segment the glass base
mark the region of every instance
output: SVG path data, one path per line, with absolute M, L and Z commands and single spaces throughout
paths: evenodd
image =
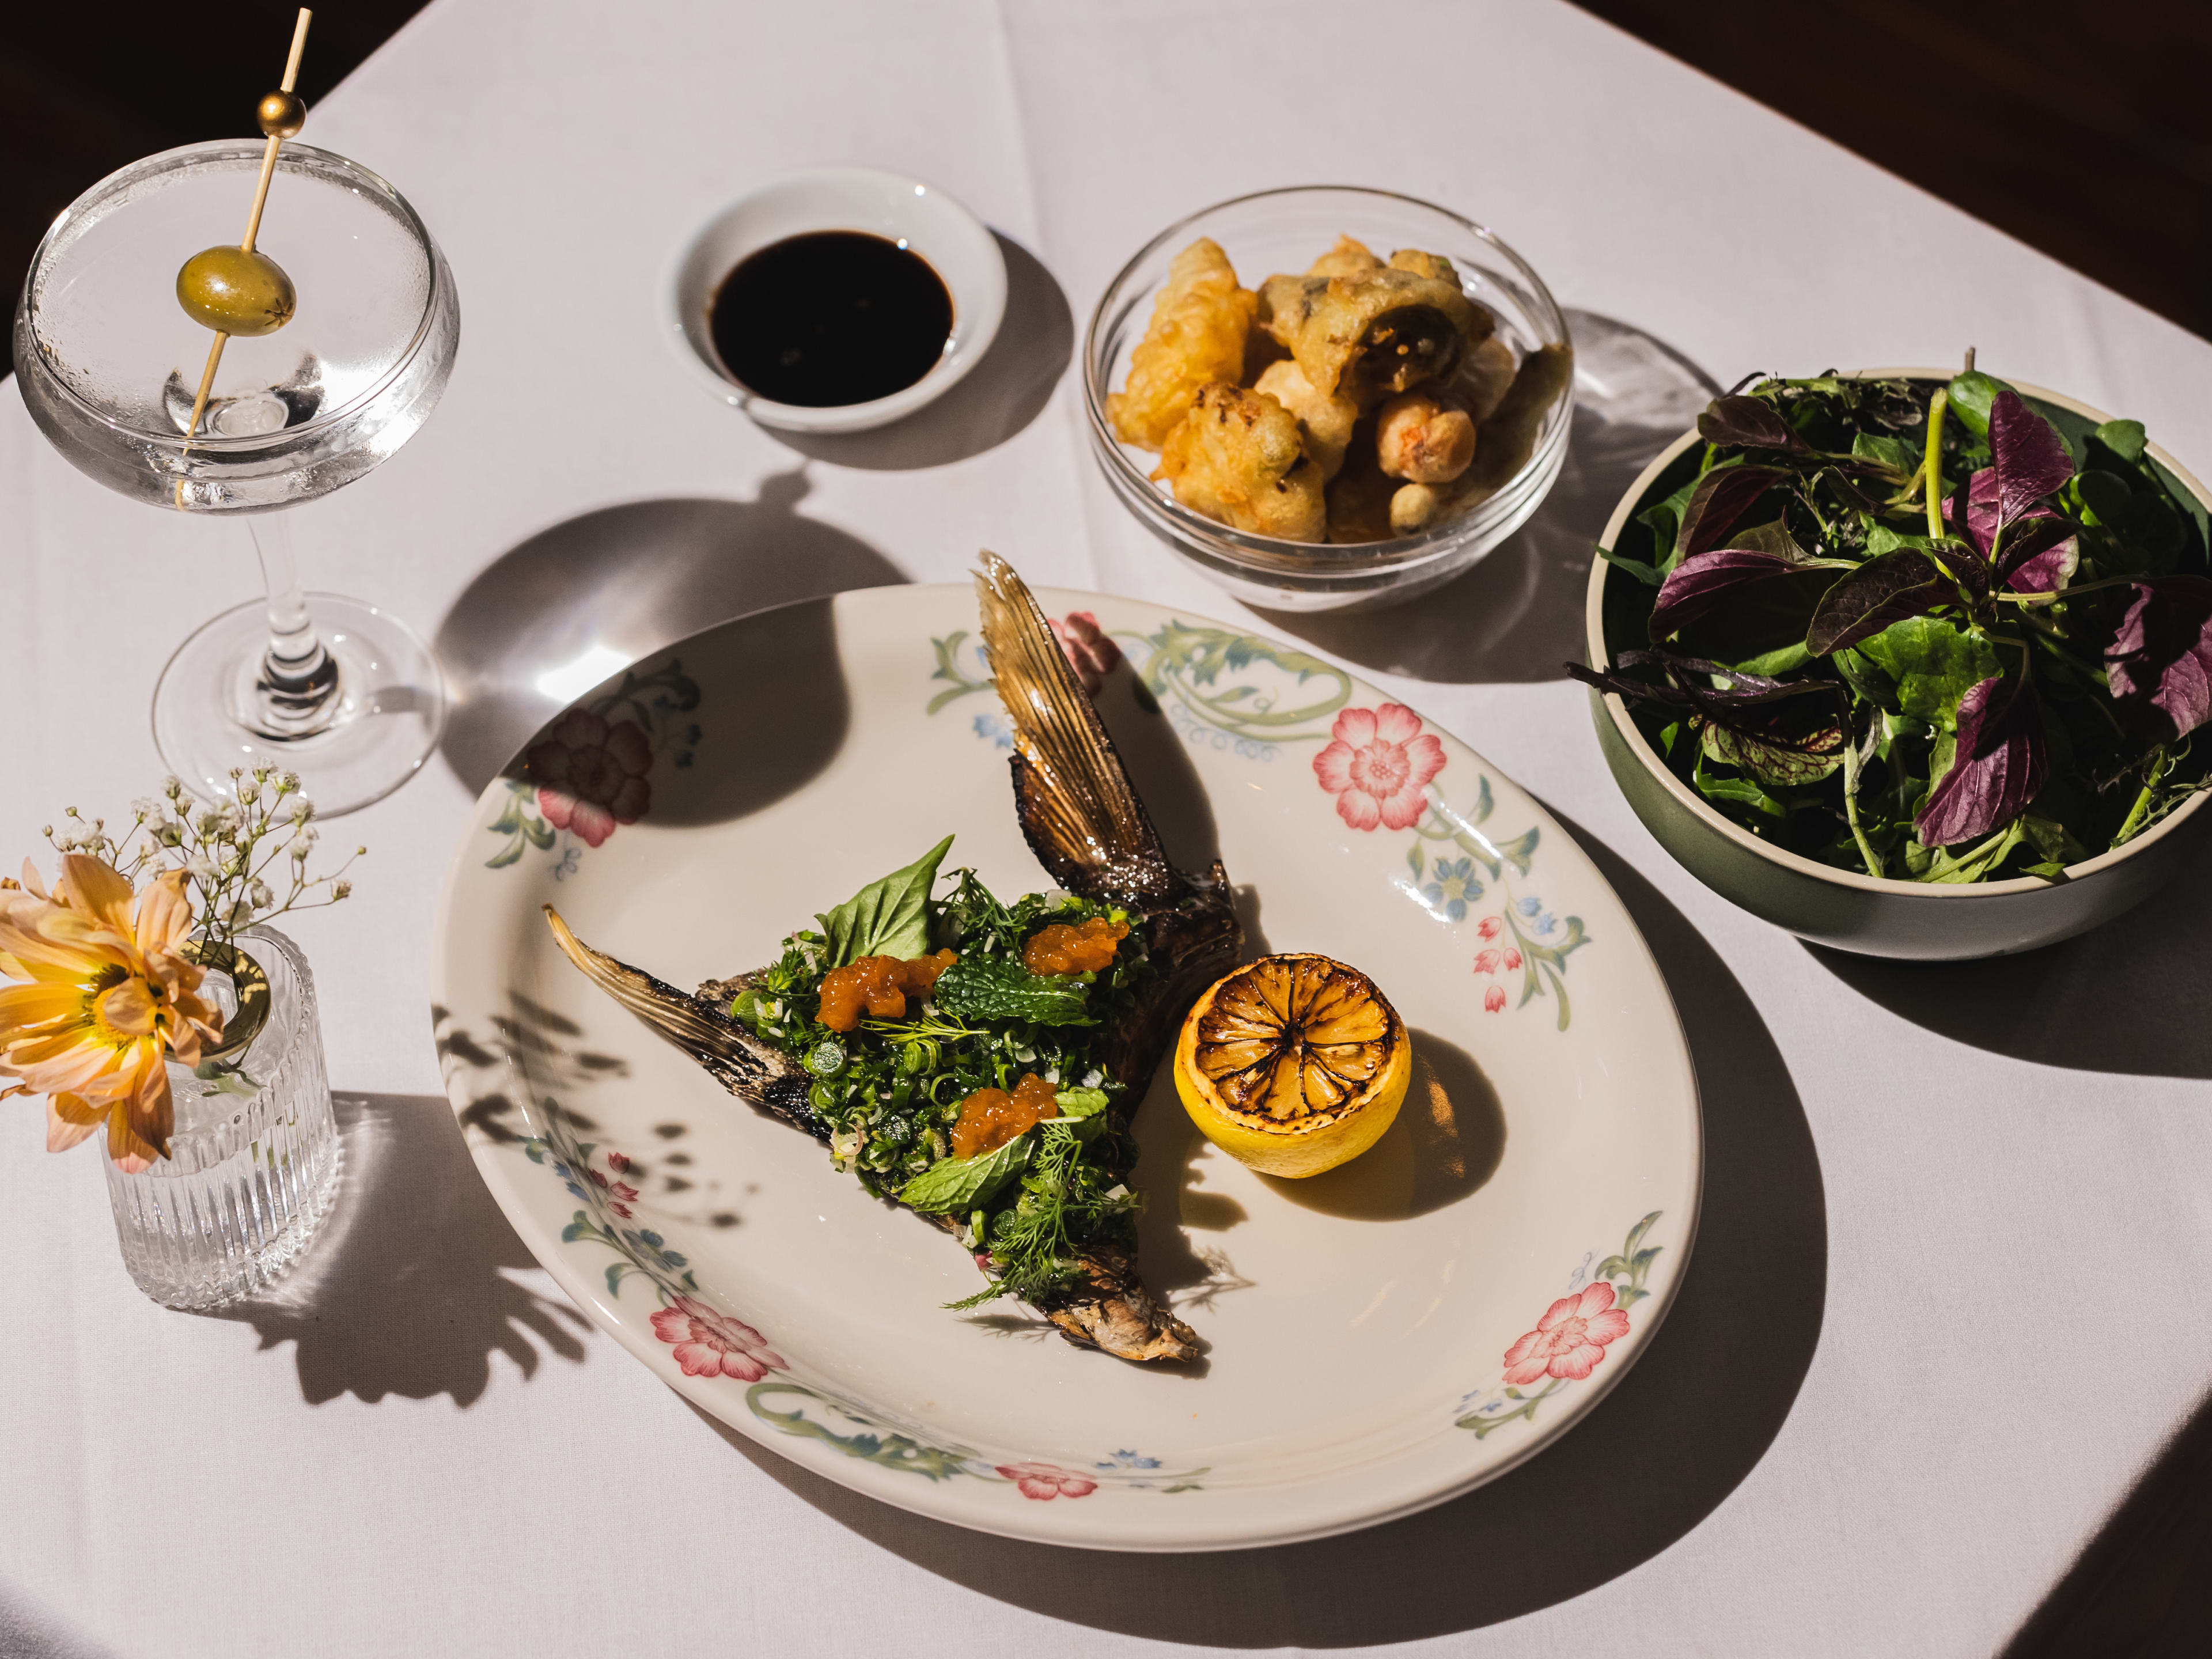
M 268 606 L 259 599 L 224 612 L 201 627 L 172 656 L 155 690 L 153 715 L 155 741 L 167 768 L 203 799 L 216 802 L 233 798 L 231 769 L 269 766 L 297 772 L 319 818 L 331 818 L 378 800 L 409 780 L 434 750 L 443 732 L 447 707 L 441 678 L 432 652 L 404 622 L 362 601 L 313 592 L 305 599 L 314 629 L 338 668 L 338 684 L 319 723 L 287 729 L 271 717 L 259 682 L 270 637 Z
M 316 1235 L 337 1189 L 341 1157 L 325 1066 L 317 1003 L 308 965 L 295 944 L 263 927 L 240 936 L 240 945 L 262 967 L 270 984 L 270 1011 L 264 1026 L 241 1058 L 228 1067 L 210 1062 L 197 1073 L 171 1061 L 169 1073 L 175 1117 L 169 1156 L 140 1174 L 125 1173 L 102 1154 L 125 1267 L 144 1293 L 167 1306 L 188 1310 L 209 1310 L 266 1287 L 281 1277 Z M 229 1018 L 237 1001 L 225 976 L 211 969 L 205 984 Z

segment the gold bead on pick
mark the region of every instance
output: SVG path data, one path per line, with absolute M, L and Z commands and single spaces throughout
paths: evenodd
M 261 131 L 268 137 L 293 138 L 302 130 L 307 109 L 303 100 L 294 93 L 279 90 L 267 94 L 258 104 L 257 117 Z
M 260 252 L 248 252 L 234 245 L 222 245 L 204 250 L 186 261 L 177 276 L 176 291 L 180 306 L 198 324 L 226 335 L 251 337 L 275 332 L 291 319 L 296 307 L 296 293 L 291 279 L 274 260 Z

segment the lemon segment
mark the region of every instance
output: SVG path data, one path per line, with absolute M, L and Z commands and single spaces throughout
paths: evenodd
M 1184 1108 L 1203 1133 L 1231 1157 L 1263 1174 L 1290 1177 L 1314 1176 L 1361 1155 L 1389 1129 L 1408 1091 L 1412 1055 L 1410 1038 L 1396 1012 L 1366 975 L 1325 956 L 1296 953 L 1270 957 L 1239 968 L 1212 986 L 1198 1000 L 1183 1023 L 1176 1053 L 1175 1079 Z

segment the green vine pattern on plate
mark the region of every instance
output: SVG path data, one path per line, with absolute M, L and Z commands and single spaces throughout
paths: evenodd
M 1555 1003 L 1557 1030 L 1569 1029 L 1572 1011 L 1565 981 L 1571 954 L 1591 941 L 1582 918 L 1557 915 L 1520 885 L 1532 877 L 1541 830 L 1537 825 L 1502 839 L 1484 828 L 1497 805 L 1491 780 L 1478 773 L 1474 802 L 1462 813 L 1433 781 L 1448 760 L 1440 743 L 1413 711 L 1386 702 L 1373 709 L 1352 708 L 1352 678 L 1319 658 L 1257 636 L 1170 618 L 1155 633 L 1119 630 L 1112 637 L 1126 649 L 1140 702 L 1162 712 L 1187 739 L 1271 764 L 1288 744 L 1320 743 L 1311 763 L 1350 828 L 1413 833 L 1399 889 L 1442 922 L 1461 926 L 1486 896 L 1497 908 L 1474 919 L 1478 945 L 1472 963 L 1486 1012 L 1504 1012 L 1510 1002 L 1504 981 L 1520 975 L 1518 1008 L 1542 997 Z M 936 664 L 929 679 L 944 684 L 927 703 L 929 714 L 995 686 L 981 641 L 959 629 L 931 641 Z M 1012 726 L 994 702 L 971 720 L 976 737 L 1003 750 L 1012 748 Z M 1316 678 L 1330 687 L 1319 696 L 1299 695 Z
M 1480 1440 L 1515 1420 L 1534 1421 L 1543 1401 L 1588 1378 L 1603 1360 L 1609 1345 L 1629 1332 L 1628 1310 L 1650 1294 L 1644 1281 L 1662 1248 L 1644 1242 L 1662 1212 L 1653 1211 L 1631 1228 L 1620 1249 L 1589 1269 L 1589 1255 L 1569 1279 L 1568 1294 L 1552 1304 L 1537 1326 L 1506 1351 L 1504 1376 L 1497 1382 L 1469 1393 L 1460 1401 L 1456 1427 L 1471 1431 Z

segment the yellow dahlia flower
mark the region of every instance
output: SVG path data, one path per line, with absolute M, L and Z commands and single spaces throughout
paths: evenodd
M 138 894 L 134 918 L 131 881 L 100 859 L 70 854 L 50 896 L 27 861 L 20 890 L 0 892 L 0 974 L 26 983 L 0 985 L 0 1076 L 21 1079 L 0 1095 L 42 1094 L 48 1097 L 48 1149 L 60 1151 L 84 1139 L 106 1121 L 110 1156 L 125 1171 L 138 1172 L 167 1153 L 174 1115 L 165 1061 L 197 1065 L 203 1041 L 219 1042 L 222 1024 L 218 1009 L 198 995 L 204 971 L 180 955 L 193 921 L 182 871 L 167 872 Z

